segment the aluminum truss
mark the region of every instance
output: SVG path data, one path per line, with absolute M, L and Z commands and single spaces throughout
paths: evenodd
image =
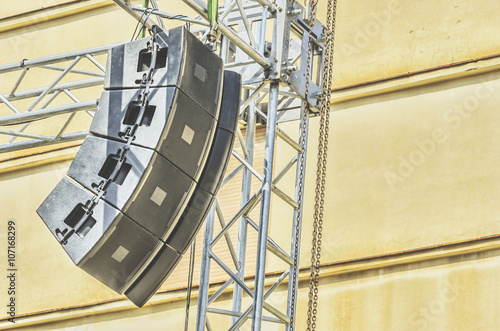
M 223 185 L 235 180 L 237 174 L 242 173 L 241 192 L 241 208 L 234 214 L 227 216 L 217 198 L 205 223 L 204 243 L 202 257 L 196 330 L 211 329 L 209 315 L 214 314 L 231 316 L 227 329 L 236 330 L 251 323 L 253 330 L 261 330 L 262 322 L 277 323 L 289 330 L 292 317 L 291 306 L 297 286 L 297 269 L 293 267 L 295 245 L 300 245 L 300 234 L 296 237 L 297 212 L 302 206 L 297 204 L 299 176 L 304 175 L 305 165 L 301 171 L 298 161 L 302 152 L 306 154 L 306 140 L 301 146 L 301 130 L 308 130 L 308 115 L 303 120 L 304 102 L 308 102 L 313 112 L 319 107 L 320 86 L 323 43 L 323 25 L 315 20 L 309 36 L 309 23 L 307 11 L 295 0 L 259 0 L 255 1 L 225 0 L 224 6 L 220 9 L 217 30 L 220 34 L 217 47 L 227 69 L 239 72 L 243 78 L 244 99 L 240 106 L 240 118 L 245 130 L 236 130 L 241 152 L 233 150 L 233 156 L 240 164 L 223 180 Z M 104 68 L 94 57 L 105 52 L 114 45 L 101 47 L 0 66 L 0 75 L 15 71 L 20 72 L 10 93 L 0 96 L 0 101 L 14 113 L 0 117 L 0 125 L 22 125 L 15 130 L 0 130 L 0 135 L 10 135 L 10 139 L 0 146 L 0 153 L 82 139 L 88 134 L 87 130 L 66 133 L 76 111 L 86 111 L 91 115 L 98 100 L 79 101 L 73 94 L 72 90 L 102 85 Z M 289 206 L 293 219 L 289 222 L 292 233 L 288 249 L 281 247 L 269 234 L 272 196 L 276 196 Z M 211 28 L 207 21 L 207 4 L 202 0 L 182 0 L 199 14 L 199 18 L 175 17 L 192 25 L 191 31 L 205 41 Z M 157 16 L 158 25 L 163 26 L 162 19 L 175 16 L 158 9 L 156 1 L 152 0 L 153 10 L 132 5 L 129 1 L 113 0 L 124 10 L 149 27 L 154 23 L 148 16 Z M 18 92 L 18 87 L 31 67 L 58 71 L 62 73 L 45 87 Z M 24 134 L 25 129 L 34 121 L 42 120 L 49 121 L 58 115 L 70 113 L 55 135 Z M 258 122 L 266 122 L 265 154 L 263 159 L 255 160 L 254 141 Z M 285 306 L 278 307 L 265 300 L 285 281 L 289 282 Z M 305 82 L 307 62 L 307 51 L 310 39 L 318 65 L 311 67 L 311 76 L 315 78 L 310 84 L 307 99 L 305 93 Z M 228 279 L 216 289 L 209 290 L 212 260 L 226 273 Z M 293 150 L 293 155 L 283 168 L 277 171 L 275 162 L 276 148 L 284 144 Z M 270 252 L 287 265 L 273 279 L 266 273 L 266 262 Z M 256 251 L 256 265 L 253 283 L 245 278 L 246 251 Z M 293 137 L 280 128 L 280 123 L 291 119 L 301 119 L 299 128 Z M 214 308 L 219 297 L 232 288 L 232 309 Z M 215 253 L 214 245 L 224 241 L 231 256 L 231 266 Z M 277 185 L 289 172 L 295 177 L 295 188 L 288 193 Z M 61 93 L 67 94 L 74 103 L 49 108 L 50 103 Z M 74 65 L 85 58 L 100 71 L 76 70 Z M 60 83 L 67 74 L 87 75 L 93 78 Z M 14 100 L 36 98 L 22 111 L 13 105 Z M 252 246 L 247 241 L 249 227 L 258 232 L 258 243 Z M 238 226 L 237 249 L 228 231 Z M 252 219 L 251 212 L 260 207 L 258 220 Z M 253 166 L 260 163 L 264 165 L 262 174 Z M 220 231 L 216 232 L 216 219 L 220 225 Z M 258 182 L 252 189 L 252 178 Z M 285 144 L 276 143 L 277 137 Z M 26 141 L 15 142 L 20 137 Z
M 78 131 L 79 125 L 70 125 L 74 119 L 77 112 L 85 111 L 92 117 L 98 100 L 94 99 L 82 101 L 78 99 L 73 92 L 77 90 L 83 90 L 102 85 L 104 81 L 104 66 L 95 57 L 105 53 L 116 44 L 29 60 L 23 60 L 19 62 L 0 66 L 0 76 L 4 82 L 7 75 L 17 75 L 17 79 L 13 80 L 13 88 L 7 94 L 0 94 L 0 102 L 3 106 L 0 118 L 0 135 L 9 137 L 0 146 L 0 153 L 8 152 L 84 139 L 88 132 L 87 128 Z M 46 71 L 47 83 L 44 87 L 19 91 L 18 90 L 25 80 L 29 80 L 30 72 L 36 71 Z M 40 121 L 50 121 L 53 125 L 55 117 L 65 114 L 70 114 L 63 120 L 59 119 L 59 129 L 53 134 L 46 133 L 42 126 L 38 126 L 39 133 L 27 133 L 34 123 Z M 80 62 L 86 62 L 83 66 L 92 68 L 84 70 L 75 68 Z M 57 106 L 49 107 L 57 102 Z M 59 73 L 54 76 L 50 73 Z M 15 104 L 21 104 L 21 108 Z M 23 141 L 17 141 L 20 137 Z M 66 96 L 63 101 L 62 95 Z

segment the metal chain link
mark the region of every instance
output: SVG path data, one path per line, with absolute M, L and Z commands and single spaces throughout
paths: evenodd
M 303 111 L 301 123 L 301 132 L 300 141 L 301 151 L 299 161 L 299 171 L 298 196 L 297 206 L 298 205 L 296 216 L 296 225 L 294 230 L 295 234 L 294 257 L 294 261 L 292 273 L 292 285 L 290 316 L 290 325 L 289 330 L 293 331 L 295 326 L 294 324 L 295 320 L 295 307 L 297 287 L 297 281 L 299 252 L 300 230 L 301 225 L 303 192 L 304 182 L 305 149 L 307 130 L 308 114 L 310 110 L 309 102 L 307 102 L 309 91 L 310 76 L 312 57 L 312 46 L 313 42 L 312 37 L 312 30 L 314 23 L 314 19 L 309 23 L 308 38 L 307 65 L 306 67 L 305 104 Z M 316 6 L 317 1 L 312 4 L 312 6 Z
M 322 234 L 323 228 L 324 206 L 326 183 L 326 172 L 328 145 L 330 116 L 330 97 L 332 81 L 333 53 L 337 0 L 328 0 L 327 25 L 325 31 L 325 47 L 324 52 L 321 103 L 317 163 L 314 214 L 313 217 L 313 231 L 311 255 L 310 280 L 309 285 L 307 323 L 307 331 L 311 331 L 316 330 L 319 284 L 319 273 L 321 254 Z
M 85 213 L 73 228 L 69 231 L 59 232 L 63 235 L 59 242 L 63 245 L 67 245 L 68 240 L 87 219 L 87 218 L 91 216 L 95 207 L 100 199 L 106 194 L 106 191 L 109 186 L 116 178 L 122 166 L 126 159 L 126 153 L 130 150 L 130 146 L 135 138 L 135 133 L 145 114 L 145 112 L 148 102 L 150 86 L 153 80 L 153 76 L 156 66 L 157 53 L 159 46 L 156 40 L 157 36 L 156 25 L 151 29 L 153 36 L 150 44 L 148 41 L 148 50 L 152 51 L 150 65 L 148 72 L 143 75 L 139 89 L 139 94 L 138 99 L 140 106 L 139 114 L 135 124 L 131 127 L 128 128 L 122 137 L 126 139 L 126 143 L 117 153 L 118 160 L 110 176 L 96 185 L 95 189 L 97 193 L 91 199 L 86 202 L 84 207 Z

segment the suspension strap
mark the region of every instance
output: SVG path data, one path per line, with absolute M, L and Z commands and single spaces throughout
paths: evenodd
M 208 18 L 210 25 L 210 30 L 208 34 L 207 38 L 210 43 L 214 43 L 216 41 L 218 28 L 218 0 L 208 0 L 207 3 Z
M 135 133 L 143 119 L 148 102 L 150 87 L 153 81 L 153 76 L 156 65 L 157 54 L 159 47 L 157 40 L 157 27 L 153 25 L 152 32 L 152 39 L 150 43 L 148 42 L 148 49 L 151 53 L 151 57 L 150 66 L 147 72 L 143 75 L 137 100 L 135 100 L 140 106 L 139 114 L 136 123 L 132 126 L 127 128 L 126 132 L 118 134 L 127 141 L 124 146 L 117 151 L 116 156 L 118 160 L 110 176 L 106 179 L 98 183 L 94 183 L 93 186 L 98 193 L 85 203 L 84 209 L 85 213 L 71 230 L 66 228 L 63 232 L 56 228 L 56 233 L 62 245 L 66 245 L 69 239 L 85 222 L 93 214 L 93 210 L 102 197 L 106 194 L 106 191 L 111 183 L 116 180 L 124 163 L 126 162 L 126 156 L 135 137 Z

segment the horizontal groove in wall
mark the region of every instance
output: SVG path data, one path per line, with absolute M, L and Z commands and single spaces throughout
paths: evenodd
M 348 261 L 341 261 L 321 266 L 320 278 L 389 267 L 399 265 L 409 264 L 449 257 L 488 251 L 500 248 L 500 234 L 458 242 L 398 252 Z M 0 330 L 9 330 L 34 325 L 78 318 L 94 314 L 103 314 L 136 309 L 134 305 L 124 298 L 120 298 L 87 305 L 68 307 L 46 311 L 32 313 L 16 316 L 16 325 L 6 321 L 6 317 L 0 321 Z M 146 306 L 166 304 L 177 301 L 186 300 L 186 287 L 168 291 L 158 292 Z M 309 280 L 309 268 L 301 268 L 299 275 L 299 283 Z M 267 274 L 266 286 L 271 286 L 281 273 Z M 213 294 L 222 283 L 210 284 L 209 295 Z M 253 288 L 253 277 L 245 277 L 249 289 Z M 192 291 L 192 299 L 196 299 L 198 295 L 197 286 Z M 232 293 L 231 287 L 223 293 Z

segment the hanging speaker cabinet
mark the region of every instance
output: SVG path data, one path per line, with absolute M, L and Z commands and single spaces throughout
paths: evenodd
M 231 153 L 239 110 L 241 79 L 239 74 L 223 70 L 222 60 L 183 27 L 160 32 L 155 28 L 152 36 L 115 47 L 109 51 L 104 88 L 90 131 L 64 177 L 36 211 L 75 264 L 118 293 L 124 294 L 137 306 L 142 307 L 168 277 L 198 232 L 218 190 Z

